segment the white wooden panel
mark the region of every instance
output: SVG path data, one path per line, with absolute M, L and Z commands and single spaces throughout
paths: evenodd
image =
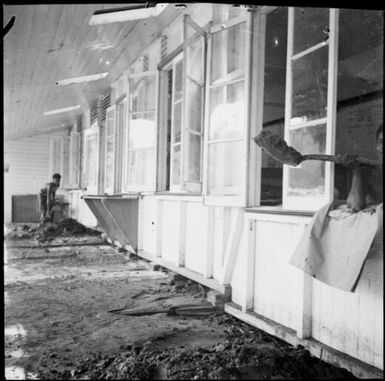
M 231 280 L 230 284 L 232 288 L 232 301 L 240 305 L 243 304 L 246 297 L 247 290 L 245 280 L 246 276 L 247 244 L 247 233 L 250 226 L 244 221 L 238 248 L 236 255 L 236 259 Z M 232 208 L 236 211 L 237 208 Z M 243 211 L 243 218 L 245 218 Z M 232 218 L 236 218 L 233 212 L 234 217 Z
M 298 233 L 299 231 L 296 224 L 271 222 L 265 221 L 257 221 L 256 228 L 256 246 L 255 269 L 255 276 L 254 311 L 285 326 L 295 329 L 297 328 L 298 314 L 298 300 L 301 272 L 288 263 L 297 242 L 299 238 Z
M 213 250 L 214 254 L 213 263 L 213 279 L 220 279 L 222 272 L 224 256 L 223 232 L 224 220 L 224 208 L 217 206 L 213 207 L 213 216 L 214 214 L 213 221 Z
M 161 240 L 161 257 L 166 260 L 170 261 L 176 264 L 178 263 L 179 245 L 180 214 L 180 202 L 176 201 L 163 201 L 163 210 L 161 218 L 161 227 L 162 231 Z
M 139 200 L 139 222 L 138 233 L 140 237 L 139 242 L 139 249 L 155 255 L 156 245 L 156 211 L 157 201 L 155 197 L 145 197 Z
M 207 214 L 206 207 L 199 203 L 192 203 L 186 202 L 186 214 L 185 237 L 185 267 L 198 272 L 204 274 L 206 266 L 207 228 Z
M 367 259 L 357 287 L 354 293 L 346 292 L 333 288 L 313 279 L 313 307 L 312 336 L 317 340 L 349 355 L 383 370 L 383 253 L 381 247 L 375 254 Z

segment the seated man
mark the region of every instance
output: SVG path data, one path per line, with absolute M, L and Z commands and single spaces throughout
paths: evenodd
M 41 222 L 43 222 L 48 219 L 48 220 L 52 220 L 52 209 L 55 203 L 55 197 L 56 191 L 60 186 L 61 174 L 55 173 L 52 177 L 53 181 L 46 184 L 41 189 L 39 194 L 40 208 L 40 218 Z

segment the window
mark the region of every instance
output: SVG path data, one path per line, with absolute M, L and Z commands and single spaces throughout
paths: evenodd
M 266 15 L 265 59 L 264 74 L 263 115 L 263 129 L 269 131 L 273 134 L 284 138 L 285 106 L 286 70 L 287 46 L 287 33 L 288 11 L 288 7 L 278 7 Z M 261 205 L 277 205 L 282 204 L 282 195 L 283 165 L 262 151 L 261 186 Z
M 64 155 L 63 148 L 63 137 L 55 137 L 50 140 L 50 171 L 51 175 L 50 176 L 55 173 L 59 173 L 63 178 L 63 153 Z M 64 183 L 64 181 L 62 178 L 62 183 Z
M 336 154 L 342 154 L 349 153 L 372 159 L 377 159 L 376 144 L 376 130 L 383 121 L 383 12 L 377 11 L 340 9 L 339 14 L 337 104 L 336 145 Z M 350 170 L 336 165 L 334 177 L 335 198 L 345 200 L 351 185 L 351 175 Z
M 336 11 L 322 8 L 289 8 L 288 52 L 286 95 L 285 138 L 288 144 L 303 154 L 331 154 L 333 150 L 331 138 L 333 134 L 334 125 L 332 104 L 329 98 L 333 92 L 333 59 L 335 59 L 335 19 Z M 307 209 L 317 210 L 332 199 L 331 162 L 311 161 L 303 161 L 299 166 L 295 167 L 284 166 L 283 203 L 284 208 Z
M 104 180 L 105 182 L 104 187 L 105 193 L 113 193 L 114 189 L 115 153 L 115 106 L 107 108 L 106 115 L 106 126 L 105 149 L 105 173 Z
M 209 80 L 209 114 L 205 139 L 206 163 L 207 168 L 205 188 L 205 203 L 210 204 L 221 203 L 220 197 L 227 205 L 244 206 L 246 201 L 246 162 L 247 140 L 247 82 L 246 78 L 249 69 L 246 58 L 249 53 L 249 33 L 245 33 L 250 27 L 250 19 L 236 24 L 230 23 L 212 27 L 211 44 L 211 60 Z
M 85 148 L 84 160 L 86 189 L 87 193 L 92 193 L 97 194 L 98 190 L 98 171 L 99 167 L 98 163 L 99 157 L 98 153 L 99 147 L 99 128 L 96 122 L 89 129 L 84 130 L 84 150 Z
M 170 185 L 169 187 L 171 191 L 180 191 L 181 189 L 180 185 L 181 175 L 181 145 L 183 113 L 183 63 L 182 54 L 173 60 L 171 72 L 172 74 L 171 89 L 171 132 L 170 155 L 171 166 L 170 179 Z
M 70 187 L 75 188 L 79 187 L 79 177 L 80 173 L 79 169 L 80 153 L 80 136 L 79 132 L 78 132 L 73 129 L 70 135 L 70 141 L 69 172 L 69 176 L 70 178 L 69 183 Z
M 376 131 L 383 119 L 383 13 L 378 11 L 348 10 L 344 9 L 290 8 L 289 13 L 287 78 L 286 93 L 285 138 L 286 142 L 303 154 L 317 153 L 336 154 L 350 153 L 373 159 L 376 157 Z M 297 167 L 284 166 L 283 197 L 283 207 L 288 208 L 316 210 L 335 198 L 345 200 L 350 187 L 350 171 L 328 162 L 316 161 L 306 161 Z
M 160 109 L 159 118 L 160 131 L 158 138 L 158 167 L 157 190 L 162 191 L 202 193 L 202 169 L 205 92 L 206 32 L 191 19 L 190 15 L 184 15 L 183 22 L 183 44 L 178 47 L 166 57 L 162 61 L 159 66 L 159 105 Z
M 125 156 L 124 162 L 123 187 L 124 191 L 148 191 L 155 190 L 156 172 L 155 174 L 156 162 L 156 94 L 157 78 L 155 72 L 147 72 L 137 75 L 133 75 L 129 77 L 129 88 L 130 92 L 129 105 L 129 121 L 127 126 L 124 130 Z
M 204 115 L 205 68 L 206 54 L 206 35 L 204 31 L 192 21 L 190 17 L 186 15 L 184 19 L 184 63 L 185 67 L 184 98 L 184 117 L 182 141 L 183 165 L 181 186 L 183 190 L 193 192 L 202 192 L 202 161 L 203 137 Z

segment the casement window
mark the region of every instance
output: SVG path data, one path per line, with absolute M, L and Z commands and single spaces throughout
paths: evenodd
M 222 24 L 212 26 L 209 38 L 209 70 L 207 91 L 208 99 L 206 106 L 208 113 L 206 122 L 205 145 L 205 180 L 204 185 L 205 203 L 213 205 L 220 204 L 238 206 L 246 206 L 246 201 L 248 128 L 248 101 L 250 39 L 251 21 L 251 16 L 232 19 Z
M 318 8 L 299 8 L 289 8 L 286 84 L 285 121 L 284 138 L 288 144 L 303 154 L 343 154 L 348 153 L 371 158 L 376 158 L 376 130 L 382 122 L 383 88 L 383 21 L 382 12 L 371 11 Z M 305 161 L 296 167 L 283 166 L 283 209 L 316 210 L 336 198 L 345 200 L 350 187 L 350 171 L 332 163 L 315 161 Z
M 99 160 L 99 128 L 96 122 L 92 126 L 84 131 L 84 158 L 85 180 L 86 192 L 90 194 L 98 194 L 98 182 Z
M 184 76 L 183 119 L 181 149 L 182 149 L 181 180 L 181 190 L 200 193 L 202 192 L 202 171 L 203 143 L 205 79 L 206 47 L 206 34 L 188 15 L 184 15 Z
M 64 150 L 63 137 L 53 137 L 50 141 L 50 164 L 49 168 L 50 172 L 50 178 L 54 173 L 58 173 L 61 174 L 62 178 L 62 183 L 64 183 L 63 178 L 63 166 Z
M 287 48 L 288 7 L 276 7 L 266 14 L 258 15 L 260 23 L 264 32 L 263 40 L 264 50 L 264 56 L 260 62 L 264 60 L 263 77 L 263 92 L 258 93 L 259 97 L 263 95 L 263 114 L 259 121 L 262 125 L 262 129 L 280 137 L 284 139 L 285 105 L 286 70 Z M 260 205 L 267 206 L 282 205 L 283 165 L 263 151 L 255 162 L 261 164 Z M 255 204 L 259 200 L 252 200 L 251 205 Z M 262 55 L 258 50 L 258 58 Z M 254 170 L 257 172 L 258 168 Z
M 80 133 L 72 129 L 70 136 L 70 143 L 69 148 L 70 152 L 69 161 L 69 184 L 71 188 L 79 188 L 80 164 Z
M 335 110 L 333 106 L 333 101 L 335 97 L 336 43 L 337 11 L 333 9 L 323 8 L 289 8 L 286 90 L 285 139 L 289 145 L 293 147 L 303 154 L 313 153 L 330 154 L 334 153 Z M 330 162 L 312 161 L 306 161 L 296 167 L 284 166 L 283 177 L 283 204 L 284 208 L 304 209 L 317 210 L 333 198 L 332 166 Z
M 161 62 L 158 67 L 160 71 L 160 94 L 159 98 L 160 112 L 160 126 L 158 144 L 158 178 L 157 189 L 162 191 L 202 193 L 202 176 L 203 136 L 205 89 L 206 35 L 205 31 L 196 24 L 189 15 L 185 15 L 183 20 L 184 36 L 184 43 Z
M 113 106 L 108 108 L 106 112 L 105 142 L 105 146 L 104 179 L 104 192 L 109 194 L 113 193 L 114 189 L 114 182 L 115 160 L 115 106 Z
M 128 123 L 124 130 L 124 155 L 123 178 L 123 190 L 127 192 L 134 191 L 151 191 L 155 190 L 156 182 L 156 105 L 157 83 L 157 73 L 152 71 L 136 75 L 129 75 L 129 111 Z
M 171 69 L 172 77 L 171 88 L 172 86 L 171 95 L 171 132 L 170 155 L 170 185 L 169 187 L 171 191 L 180 191 L 181 189 L 180 183 L 181 183 L 182 140 L 183 106 L 183 56 L 181 54 L 173 60 Z
M 383 122 L 383 49 L 384 20 L 382 11 L 368 10 L 339 9 L 338 48 L 337 105 L 335 147 L 336 154 L 350 153 L 371 159 L 378 159 L 379 154 L 376 147 L 377 130 Z M 350 188 L 351 176 L 350 171 L 335 164 L 334 183 L 334 199 L 346 200 Z M 382 175 L 374 186 L 382 195 Z

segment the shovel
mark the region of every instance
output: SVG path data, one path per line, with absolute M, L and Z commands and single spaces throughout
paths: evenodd
M 273 135 L 270 131 L 263 131 L 253 138 L 254 142 L 266 152 L 270 156 L 283 164 L 286 164 L 292 166 L 297 166 L 305 160 L 311 160 L 330 161 L 342 165 L 341 155 L 313 154 L 309 154 L 303 155 L 292 147 L 288 146 L 286 142 L 282 138 L 277 135 Z M 379 161 L 356 156 L 355 160 L 358 164 L 375 166 L 379 165 Z

